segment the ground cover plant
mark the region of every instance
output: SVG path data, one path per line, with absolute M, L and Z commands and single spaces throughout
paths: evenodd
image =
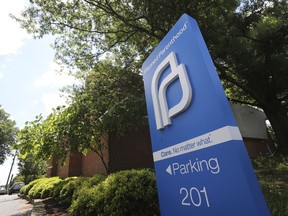
M 258 157 L 252 160 L 255 171 L 262 188 L 264 195 L 270 210 L 272 216 L 288 216 L 288 156 L 278 155 L 270 158 L 266 157 Z

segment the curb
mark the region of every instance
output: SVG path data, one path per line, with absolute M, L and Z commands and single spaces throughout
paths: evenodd
M 42 201 L 42 199 L 32 199 L 28 196 L 19 194 L 18 196 L 23 199 L 25 199 L 30 203 L 33 205 L 31 213 L 31 216 L 44 216 L 49 215 L 46 212 L 45 205 Z

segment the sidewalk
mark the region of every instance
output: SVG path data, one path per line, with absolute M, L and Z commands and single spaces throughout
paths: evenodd
M 25 196 L 25 195 L 18 194 L 18 195 L 20 198 L 25 199 L 30 203 L 33 205 L 31 213 L 31 216 L 44 216 L 49 215 L 46 212 L 45 205 L 42 200 L 43 199 L 34 199 L 34 200 L 29 198 L 29 196 Z
M 38 199 L 32 199 L 28 197 L 30 196 L 21 195 L 19 194 L 18 196 L 23 199 L 27 199 L 26 200 L 33 205 L 31 213 L 29 211 L 29 216 L 69 216 L 70 214 L 63 208 L 55 203 L 52 198 Z

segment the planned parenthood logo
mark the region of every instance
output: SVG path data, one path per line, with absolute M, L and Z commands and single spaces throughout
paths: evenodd
M 171 124 L 171 118 L 179 114 L 185 110 L 189 105 L 192 99 L 192 90 L 188 76 L 186 70 L 184 63 L 179 65 L 178 64 L 175 52 L 171 52 L 158 66 L 156 70 L 152 79 L 151 88 L 152 97 L 155 116 L 157 130 L 163 129 L 166 125 L 167 126 Z M 179 103 L 170 108 L 168 108 L 166 93 L 167 88 L 176 78 L 179 78 L 180 84 L 182 91 L 182 97 Z M 168 76 L 164 78 L 159 87 L 159 80 L 162 74 L 170 65 L 171 71 Z

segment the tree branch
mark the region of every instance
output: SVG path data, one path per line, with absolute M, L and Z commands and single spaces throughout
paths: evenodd
M 235 85 L 241 89 L 242 89 L 250 95 L 251 95 L 252 98 L 254 98 L 254 100 L 259 102 L 259 104 L 257 105 L 261 106 L 265 104 L 265 103 L 252 89 L 238 81 L 232 77 L 228 75 L 226 71 L 231 71 L 226 67 L 216 62 L 214 62 L 216 67 L 220 72 L 220 77 L 229 82 Z
M 100 4 L 101 3 L 95 4 L 95 3 L 88 0 L 84 0 L 85 2 L 101 9 L 108 14 L 114 15 L 114 16 L 128 26 L 138 31 L 143 32 L 156 38 L 160 40 L 161 38 L 161 37 L 155 34 L 155 33 L 137 25 L 131 23 L 130 21 L 136 21 L 137 19 L 138 18 L 128 19 L 122 16 L 114 10 L 112 6 L 106 1 L 106 5 Z M 138 20 L 144 18 L 145 18 L 144 16 L 140 16 L 139 15 Z
M 71 25 L 63 23 L 59 21 L 57 22 L 59 23 L 55 22 L 49 23 L 52 25 L 63 25 L 61 26 L 67 27 L 71 29 L 75 29 L 81 31 L 91 33 L 106 34 L 111 34 L 124 33 L 128 33 L 130 32 L 121 30 L 113 31 L 103 31 L 93 30 L 89 30 L 81 28 Z
M 233 98 L 231 98 L 227 97 L 229 101 L 231 101 L 237 103 L 249 105 L 254 106 L 259 106 L 257 105 L 259 104 L 255 103 L 250 102 L 237 99 Z
M 251 37 L 243 34 L 234 34 L 229 36 L 236 37 L 242 37 L 250 40 L 254 42 L 265 44 L 265 42 Z

